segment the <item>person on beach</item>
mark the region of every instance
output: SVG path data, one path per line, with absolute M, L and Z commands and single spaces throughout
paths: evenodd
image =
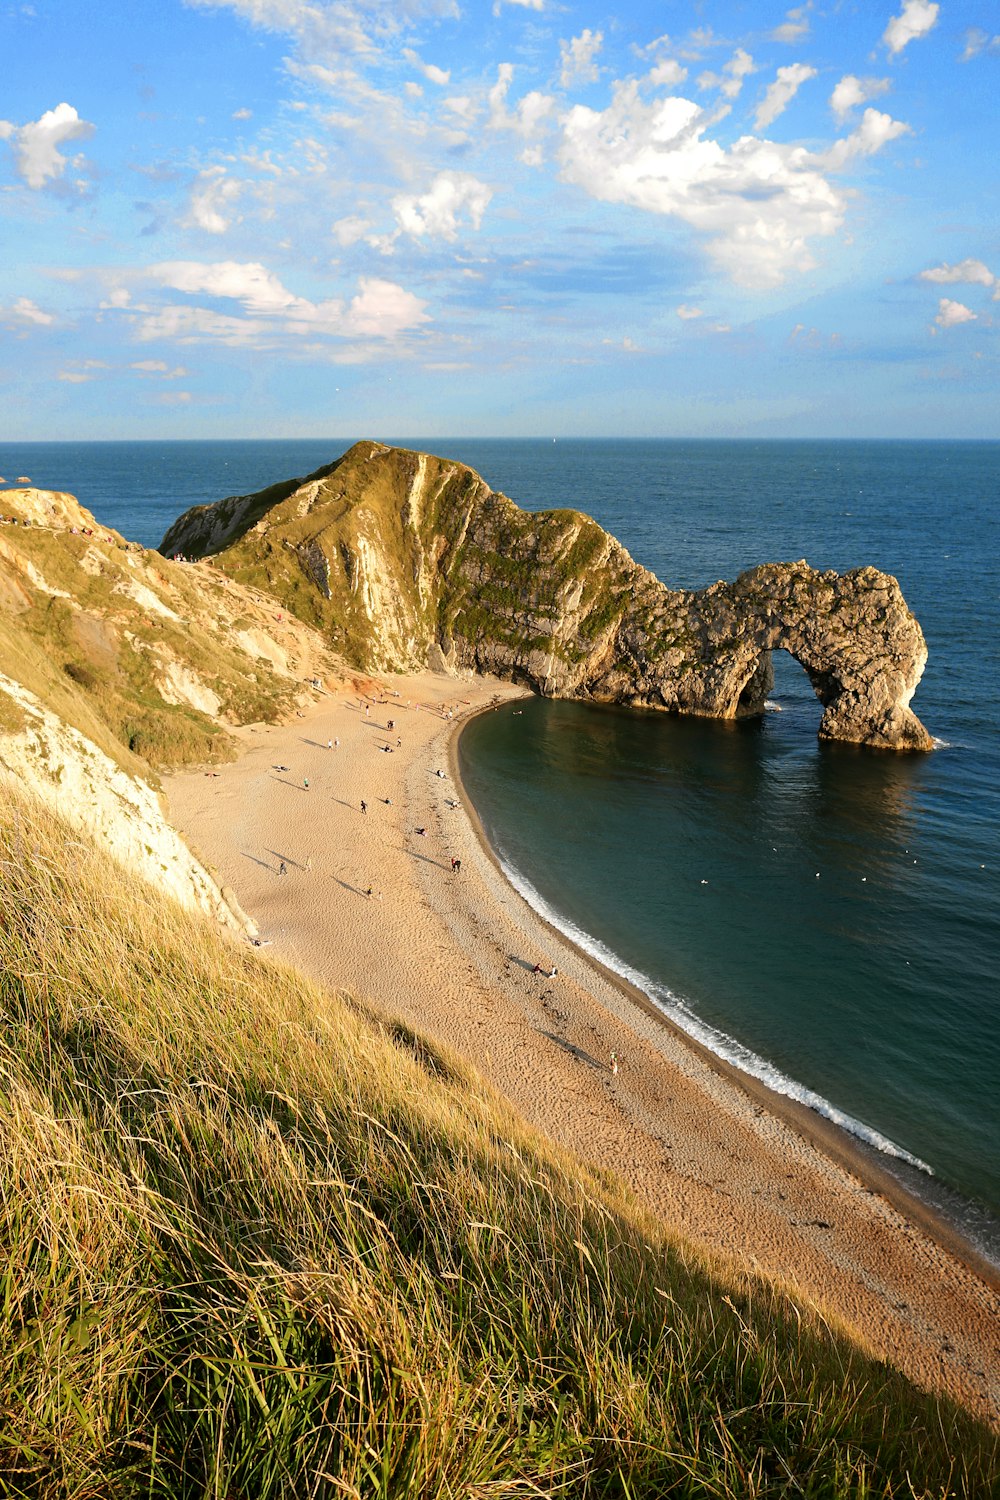
M 416 834 L 420 836 L 426 836 L 426 827 L 420 827 L 415 830 Z
M 613 1076 L 617 1076 L 619 1069 L 619 1060 L 617 1054 L 613 1049 L 610 1054 L 610 1060 L 611 1072 Z
M 461 858 L 451 858 L 451 868 L 453 873 L 459 873 L 461 869 Z
M 313 868 L 313 864 L 311 856 L 307 856 L 305 863 L 305 868 L 307 872 L 311 872 Z
M 278 872 L 279 876 L 285 876 L 287 873 L 287 867 L 285 861 L 281 860 L 279 864 Z
M 365 801 L 361 799 L 360 806 L 360 810 L 362 814 L 367 814 L 367 805 Z
M 327 746 L 328 750 L 333 748 L 333 743 L 331 739 L 328 739 Z
M 309 781 L 308 777 L 303 777 L 303 788 L 308 791 L 309 788 Z

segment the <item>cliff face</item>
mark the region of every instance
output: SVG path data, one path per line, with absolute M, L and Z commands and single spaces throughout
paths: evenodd
M 302 618 L 321 628 L 347 657 L 365 668 L 472 667 L 525 681 L 548 696 L 583 698 L 724 718 L 761 713 L 771 681 L 771 651 L 784 648 L 803 665 L 824 708 L 820 735 L 884 748 L 929 749 L 933 742 L 908 705 L 927 661 L 924 638 L 893 577 L 866 566 L 847 573 L 817 572 L 802 562 L 758 566 L 735 580 L 695 592 L 669 590 L 588 517 L 570 510 L 527 514 L 464 465 L 365 441 L 308 478 L 187 512 L 169 530 L 159 550 L 199 557 L 221 548 L 216 562 L 231 578 L 266 589 Z

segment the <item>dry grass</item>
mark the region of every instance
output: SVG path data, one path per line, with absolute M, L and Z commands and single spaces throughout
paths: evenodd
M 618 1192 L 542 1144 L 464 1065 L 218 935 L 160 900 L 25 801 L 0 813 L 0 1494 L 37 1497 L 366 1497 L 528 1497 L 989 1496 L 998 1476 L 991 1438 L 966 1414 L 918 1392 L 768 1286 L 714 1274 Z

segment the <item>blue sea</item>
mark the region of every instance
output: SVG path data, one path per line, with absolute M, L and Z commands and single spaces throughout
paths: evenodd
M 1000 623 L 1000 442 L 538 441 L 386 438 L 460 459 L 528 509 L 570 505 L 589 513 L 670 587 L 696 588 L 764 561 L 806 558 L 813 567 L 842 570 L 869 563 L 895 575 L 929 642 L 929 663 L 911 705 L 939 744 L 932 755 L 907 756 L 818 742 L 820 710 L 802 668 L 783 653 L 775 655 L 776 686 L 763 719 L 730 724 L 539 700 L 474 720 L 460 741 L 464 779 L 492 843 L 512 880 L 551 921 L 647 992 L 673 1019 L 723 1056 L 832 1119 L 1000 1264 Z M 184 509 L 310 471 L 340 455 L 346 440 L 323 441 L 0 444 L 0 473 L 74 493 L 106 523 L 151 546 Z

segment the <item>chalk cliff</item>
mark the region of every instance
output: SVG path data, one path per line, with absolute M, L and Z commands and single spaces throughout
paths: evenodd
M 365 441 L 311 476 L 186 512 L 163 537 L 162 553 L 208 556 L 233 579 L 266 590 L 324 633 L 348 659 L 365 668 L 473 668 L 525 681 L 545 695 L 610 702 L 722 718 L 760 714 L 771 682 L 771 652 L 783 648 L 802 664 L 824 709 L 820 736 L 884 748 L 929 750 L 932 739 L 908 706 L 928 658 L 923 635 L 894 578 L 869 566 L 839 574 L 812 570 L 805 561 L 766 564 L 699 591 L 673 591 L 632 559 L 621 545 L 585 515 L 566 509 L 528 514 L 461 463 Z

